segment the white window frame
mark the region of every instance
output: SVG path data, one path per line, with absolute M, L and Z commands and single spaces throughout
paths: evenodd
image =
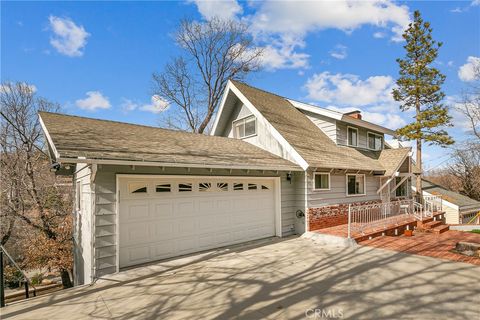
M 347 145 L 353 147 L 358 147 L 359 145 L 359 132 L 358 128 L 350 126 L 347 126 Z M 354 145 L 350 144 L 349 137 L 349 129 L 352 129 L 356 131 L 357 132 L 356 137 L 356 145 Z
M 408 198 L 409 194 L 409 179 L 407 179 L 401 184 L 397 186 L 397 181 L 399 178 L 401 182 L 402 177 L 395 177 L 395 184 L 396 188 L 394 192 L 395 192 L 395 198 Z M 402 186 L 406 187 L 405 188 L 405 195 L 397 195 L 398 189 L 399 191 Z
M 244 139 L 258 135 L 257 134 L 258 127 L 257 124 L 257 118 L 254 116 L 256 115 L 249 115 L 232 121 L 232 128 L 234 137 L 238 139 Z M 236 126 L 240 123 L 243 123 L 245 127 L 245 122 L 251 118 L 253 118 L 255 122 L 255 131 L 253 134 L 246 136 L 248 135 L 242 136 L 244 137 L 239 137 L 237 134 Z
M 364 174 L 346 174 L 346 196 L 348 197 L 365 196 L 366 196 L 367 192 L 366 191 L 366 175 Z M 363 176 L 364 186 L 364 193 L 362 194 L 349 194 L 348 191 L 348 178 L 349 176 L 353 176 L 357 177 L 359 176 Z
M 330 173 L 328 172 L 314 172 L 313 181 L 313 191 L 327 191 L 331 189 L 331 180 Z M 328 188 L 316 188 L 315 183 L 317 174 L 318 175 L 328 175 Z
M 380 134 L 369 131 L 367 133 L 367 149 L 375 151 L 379 151 L 384 149 L 384 136 Z M 369 135 L 373 135 L 376 136 L 381 137 L 382 141 L 380 149 L 377 149 L 373 148 L 373 149 L 369 147 Z

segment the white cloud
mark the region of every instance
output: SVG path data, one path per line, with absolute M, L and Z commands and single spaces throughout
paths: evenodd
M 375 32 L 373 35 L 374 38 L 383 38 L 387 35 L 383 32 Z
M 150 104 L 146 104 L 140 107 L 139 106 L 139 110 L 145 111 L 157 114 L 162 112 L 166 110 L 169 106 L 168 102 L 158 95 L 153 95 L 151 98 L 151 102 Z
M 330 55 L 334 58 L 341 60 L 345 59 L 347 56 L 347 47 L 339 44 L 339 45 L 336 46 L 334 50 L 330 51 Z
M 479 6 L 480 4 L 480 0 L 474 0 L 471 2 L 471 6 Z
M 350 1 L 346 0 L 332 1 L 316 1 L 302 2 L 301 6 L 297 2 L 291 1 L 271 1 L 262 2 L 256 13 L 250 17 L 254 29 L 258 32 L 304 35 L 309 32 L 331 28 L 338 29 L 349 32 L 366 24 L 384 28 L 389 28 L 394 34 L 392 41 L 401 38 L 401 33 L 407 26 L 410 21 L 408 6 L 402 5 L 398 5 L 389 0 L 361 1 Z
M 21 84 L 23 88 L 29 88 L 27 89 L 31 92 L 28 92 L 32 94 L 36 92 L 37 92 L 37 88 L 35 85 L 22 82 Z M 15 86 L 15 83 L 8 83 L 8 85 L 6 84 L 1 84 L 0 87 L 0 93 L 9 93 L 10 91 L 10 89 L 9 85 L 13 87 Z
M 127 112 L 136 110 L 139 106 L 139 104 L 129 99 L 123 98 L 122 97 L 122 101 L 123 101 L 120 106 L 124 112 Z
M 231 19 L 243 12 L 243 10 L 236 0 L 192 0 L 188 2 L 193 2 L 197 6 L 198 10 L 202 16 L 206 19 L 210 19 L 214 17 L 227 20 L 227 19 Z
M 262 48 L 264 49 L 263 53 L 260 59 L 260 63 L 268 70 L 283 69 L 287 69 L 308 68 L 308 59 L 310 55 L 303 53 L 295 52 L 295 47 L 299 45 L 296 43 L 285 43 L 273 42 Z
M 79 26 L 73 22 L 70 18 L 62 18 L 54 16 L 49 17 L 50 26 L 54 34 L 50 39 L 50 44 L 60 53 L 70 57 L 78 57 L 83 55 L 83 49 L 87 43 L 87 39 L 90 35 L 84 28 L 83 26 Z
M 460 7 L 456 7 L 456 8 L 450 10 L 450 12 L 455 13 L 462 13 L 463 11 Z
M 90 91 L 86 93 L 87 97 L 84 99 L 79 99 L 75 101 L 76 106 L 80 108 L 85 110 L 94 111 L 100 109 L 109 109 L 111 106 L 108 97 L 103 96 L 101 92 L 97 91 Z
M 458 73 L 458 77 L 463 81 L 467 82 L 476 80 L 477 76 L 478 78 L 478 73 L 476 76 L 476 72 L 480 71 L 480 57 L 469 56 L 467 59 L 467 63 L 466 63 L 459 68 Z
M 315 74 L 307 80 L 305 87 L 308 92 L 308 98 L 318 101 L 354 106 L 362 106 L 366 105 L 392 103 L 393 99 L 391 92 L 394 86 L 394 81 L 392 77 L 388 76 L 372 76 L 362 81 L 357 75 L 336 73 L 335 75 L 328 72 L 323 72 L 319 74 Z

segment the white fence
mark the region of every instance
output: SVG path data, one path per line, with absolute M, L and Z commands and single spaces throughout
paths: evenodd
M 440 196 L 430 196 L 423 199 L 423 205 L 411 199 L 394 201 L 382 203 L 377 203 L 366 205 L 355 206 L 349 205 L 348 218 L 348 238 L 351 238 L 352 232 L 360 232 L 362 235 L 367 228 L 378 227 L 385 227 L 405 218 L 413 217 L 417 220 L 422 220 L 429 217 L 432 217 L 434 212 L 442 211 L 442 200 Z

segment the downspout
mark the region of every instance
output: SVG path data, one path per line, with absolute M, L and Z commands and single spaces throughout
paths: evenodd
M 97 277 L 95 273 L 97 269 L 96 267 L 97 261 L 95 254 L 96 253 L 95 246 L 95 232 L 96 228 L 95 219 L 95 209 L 96 205 L 95 188 L 95 181 L 97 170 L 97 164 L 93 163 L 91 166 L 90 181 L 91 213 L 90 219 L 91 223 L 91 257 L 92 261 L 91 266 L 91 276 L 90 283 L 93 283 Z

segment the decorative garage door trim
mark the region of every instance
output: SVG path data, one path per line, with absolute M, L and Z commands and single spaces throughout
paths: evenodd
M 281 196 L 280 177 L 236 176 L 209 176 L 187 175 L 152 175 L 116 174 L 116 226 L 117 272 L 120 268 L 121 258 L 123 250 L 135 256 L 136 252 L 127 250 L 129 246 L 132 251 L 135 244 L 127 241 L 127 245 L 121 246 L 121 234 L 125 235 L 122 240 L 129 239 L 124 232 L 130 232 L 130 229 L 122 229 L 121 222 L 123 218 L 125 225 L 132 226 L 125 222 L 125 210 L 136 201 L 144 199 L 151 203 L 157 201 L 171 201 L 178 204 L 181 199 L 199 199 L 207 195 L 212 196 L 206 198 L 212 200 L 225 194 L 231 202 L 237 193 L 239 197 L 238 203 L 243 197 L 243 202 L 251 194 L 253 199 L 259 195 L 261 199 L 268 199 L 260 194 L 269 195 L 268 200 L 273 196 L 274 220 L 274 229 L 270 229 L 281 238 Z M 173 229 L 177 218 L 175 214 L 170 217 Z M 126 202 L 128 207 L 121 207 L 122 202 Z M 159 218 L 148 213 L 149 218 Z M 122 267 L 127 265 L 123 258 Z M 168 239 L 174 242 L 175 236 Z M 156 237 L 150 238 L 148 236 L 144 239 L 156 239 Z M 130 220 L 134 224 L 139 220 Z M 122 210 L 123 216 L 119 217 Z M 257 200 L 261 203 L 266 201 Z M 202 211 L 205 213 L 210 211 Z

